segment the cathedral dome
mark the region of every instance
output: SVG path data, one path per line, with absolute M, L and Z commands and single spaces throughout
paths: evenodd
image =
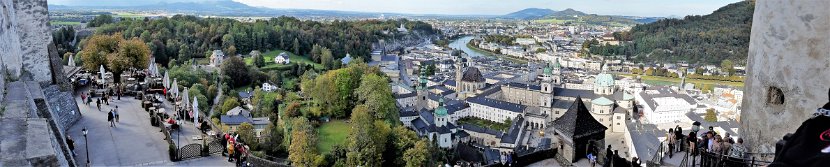
M 462 81 L 471 82 L 484 82 L 485 80 L 482 75 L 478 68 L 474 67 L 469 67 L 464 73 L 462 79 Z
M 610 87 L 614 85 L 614 79 L 612 75 L 607 73 L 602 73 L 597 75 L 594 84 L 595 82 L 595 86 L 606 87 Z

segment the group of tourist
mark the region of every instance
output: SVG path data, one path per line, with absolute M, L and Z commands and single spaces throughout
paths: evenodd
M 247 162 L 249 154 L 249 147 L 243 143 L 240 139 L 238 134 L 226 134 L 222 135 L 218 135 L 224 145 L 223 156 L 228 156 L 228 162 L 235 162 L 236 166 L 247 166 Z
M 714 127 L 709 126 L 707 131 L 698 136 L 699 128 L 701 124 L 700 122 L 694 122 L 691 130 L 687 135 L 683 135 L 682 129 L 678 126 L 672 129 L 669 129 L 667 134 L 668 152 L 669 157 L 673 157 L 673 153 L 684 151 L 688 151 L 691 155 L 696 156 L 703 153 L 707 153 L 739 159 L 744 159 L 747 149 L 743 144 L 743 138 L 734 139 L 729 133 L 720 134 L 714 130 Z

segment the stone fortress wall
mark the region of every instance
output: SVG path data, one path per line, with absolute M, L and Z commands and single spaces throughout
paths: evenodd
M 830 1 L 824 0 L 800 0 L 796 1 L 771 0 L 767 1 L 756 1 L 751 33 L 748 57 L 747 77 L 744 89 L 745 95 L 741 117 L 741 137 L 745 138 L 751 152 L 762 153 L 774 153 L 776 144 L 786 133 L 794 133 L 801 123 L 810 118 L 816 110 L 828 101 L 827 93 L 830 88 L 830 9 Z
M 0 113 L 0 144 L 0 166 L 77 166 L 68 150 L 65 140 L 65 131 L 81 118 L 81 114 L 73 97 L 71 86 L 63 71 L 61 60 L 52 41 L 51 30 L 49 23 L 47 0 L 0 0 Z

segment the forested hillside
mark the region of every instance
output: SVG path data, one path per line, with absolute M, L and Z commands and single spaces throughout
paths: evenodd
M 618 40 L 631 41 L 617 46 L 601 45 L 596 41 L 590 41 L 586 46 L 592 54 L 607 55 L 624 55 L 637 61 L 654 62 L 681 62 L 711 64 L 720 64 L 722 60 L 731 60 L 741 65 L 746 61 L 747 55 L 752 17 L 754 9 L 754 1 L 743 1 L 730 4 L 715 11 L 711 14 L 702 16 L 688 16 L 682 19 L 665 19 L 653 23 L 638 25 L 634 27 L 628 32 L 615 33 L 614 35 Z
M 206 57 L 210 51 L 218 49 L 223 50 L 226 55 L 247 54 L 254 50 L 264 51 L 277 49 L 291 51 L 298 55 L 308 56 L 316 62 L 320 62 L 319 55 L 311 55 L 314 44 L 330 49 L 335 58 L 342 58 L 348 53 L 354 56 L 359 56 L 367 59 L 371 49 L 371 44 L 379 39 L 393 37 L 382 32 L 386 30 L 393 30 L 403 23 L 409 29 L 419 33 L 431 34 L 435 33 L 430 25 L 423 22 L 403 20 L 396 20 L 378 21 L 374 20 L 349 22 L 345 21 L 336 21 L 329 23 L 323 23 L 315 21 L 300 20 L 292 17 L 281 17 L 252 22 L 241 22 L 233 19 L 217 18 L 198 18 L 194 16 L 177 15 L 170 18 L 148 19 L 126 19 L 116 23 L 102 25 L 96 30 L 96 34 L 112 34 L 121 33 L 125 39 L 137 38 L 148 45 L 157 62 L 166 65 L 169 60 L 188 61 L 192 58 Z

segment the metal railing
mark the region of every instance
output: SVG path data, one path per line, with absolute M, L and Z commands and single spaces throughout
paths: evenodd
M 657 146 L 658 147 L 653 157 L 652 156 L 652 160 L 647 163 L 647 166 L 651 167 L 653 166 L 658 167 L 662 164 L 662 160 L 665 154 L 665 148 L 664 143 L 667 141 L 662 141 L 664 142 L 660 142 Z M 671 151 L 670 149 L 669 151 Z

